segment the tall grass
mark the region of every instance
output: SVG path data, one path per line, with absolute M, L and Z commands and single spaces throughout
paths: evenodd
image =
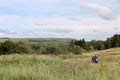
M 104 52 L 107 54 L 100 54 L 99 57 L 100 63 L 96 65 L 97 64 L 91 64 L 91 56 L 87 57 L 82 56 L 79 58 L 80 57 L 76 57 L 68 59 L 64 59 L 60 57 L 54 56 L 49 56 L 31 55 L 1 55 L 0 58 L 0 80 L 120 80 L 120 75 L 119 77 L 120 71 L 120 51 L 118 51 L 119 49 L 116 51 L 118 52 L 112 51 L 108 52 Z M 117 54 L 118 55 L 113 55 L 113 53 Z

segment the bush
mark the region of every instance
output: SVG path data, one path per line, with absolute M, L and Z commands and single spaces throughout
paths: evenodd
M 69 47 L 69 51 L 75 54 L 83 54 L 81 53 L 85 50 L 84 49 L 76 45 L 73 45 Z
M 20 42 L 16 43 L 17 47 L 15 49 L 15 53 L 32 53 L 34 51 L 30 48 L 32 47 L 29 47 L 26 43 L 22 42 Z
M 46 48 L 42 47 L 41 48 L 37 50 L 37 54 L 45 54 L 46 52 Z
M 14 42 L 10 40 L 6 40 L 3 44 L 2 42 L 0 48 L 1 54 L 5 54 L 18 53 L 31 53 L 32 51 L 32 49 L 27 45 L 23 42 L 14 43 Z
M 104 41 L 101 41 L 99 40 L 95 42 L 94 48 L 98 50 L 104 50 L 105 48 Z
M 88 48 L 88 51 L 93 51 L 94 49 L 94 48 L 91 44 Z
M 46 53 L 55 54 L 64 54 L 68 52 L 66 48 L 65 47 L 57 46 L 50 46 L 52 47 L 48 47 L 46 50 Z
M 15 51 L 16 45 L 13 41 L 9 40 L 7 40 L 3 43 L 1 43 L 0 49 L 2 54 L 8 54 L 16 52 Z

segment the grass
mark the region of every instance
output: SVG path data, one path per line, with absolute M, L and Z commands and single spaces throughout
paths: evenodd
M 0 43 L 3 42 L 4 42 L 9 39 L 13 41 L 13 42 L 17 42 L 21 41 L 26 43 L 29 44 L 35 44 L 48 45 L 46 46 L 53 45 L 59 45 L 64 44 L 68 45 L 71 41 L 71 40 L 75 40 L 76 39 L 68 38 L 0 38 Z
M 89 53 L 85 53 L 82 55 L 73 55 L 73 57 L 70 57 L 64 58 L 60 56 L 55 56 L 37 55 L 1 55 L 0 58 L 0 80 L 120 80 L 120 75 L 119 77 L 120 71 L 120 48 L 113 48 L 115 49 L 110 49 L 102 51 L 97 51 Z M 91 61 L 91 56 L 95 54 L 98 54 L 99 58 L 99 64 L 92 64 Z

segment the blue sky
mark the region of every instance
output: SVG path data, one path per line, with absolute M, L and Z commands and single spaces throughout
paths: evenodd
M 0 37 L 20 38 L 29 37 L 47 38 L 50 37 L 65 38 L 63 37 L 79 39 L 85 38 L 87 40 L 94 40 L 92 39 L 100 40 L 104 40 L 108 37 L 111 37 L 112 35 L 117 33 L 120 34 L 120 0 L 103 0 L 105 1 L 99 0 L 0 0 Z

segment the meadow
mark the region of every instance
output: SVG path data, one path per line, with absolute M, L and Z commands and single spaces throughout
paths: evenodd
M 70 40 L 74 40 L 76 39 L 68 38 L 0 38 L 0 43 L 5 42 L 7 40 L 12 40 L 13 42 L 17 42 L 21 41 L 27 43 L 28 45 L 33 44 L 39 44 L 43 46 L 56 45 L 66 44 L 67 45 L 72 41 Z
M 26 54 L 21 55 L 19 54 L 1 55 L 0 58 L 0 80 L 120 80 L 120 48 L 113 48 L 111 49 L 98 51 L 94 51 L 89 53 L 84 53 L 81 55 L 71 55 L 73 54 L 67 55 L 62 55 L 57 56 L 53 55 L 40 55 L 32 54 L 34 55 Z M 91 61 L 91 57 L 96 54 L 97 54 L 99 58 L 99 64 L 92 64 Z

